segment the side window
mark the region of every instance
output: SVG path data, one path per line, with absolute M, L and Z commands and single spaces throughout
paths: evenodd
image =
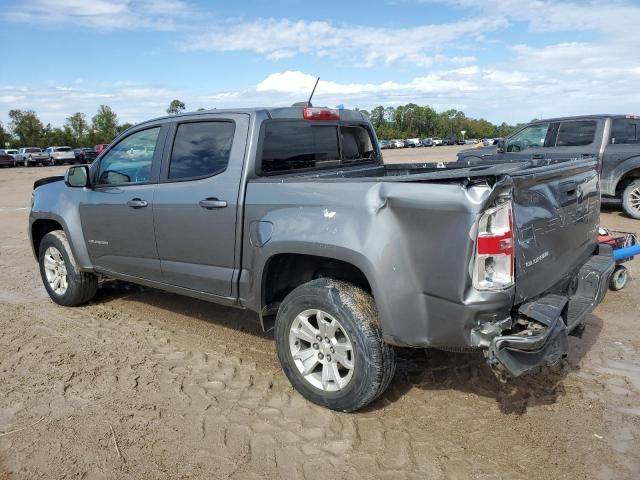
M 168 178 L 174 180 L 209 176 L 220 173 L 225 170 L 228 165 L 234 132 L 234 123 L 229 121 L 210 121 L 178 124 L 170 161 Z
M 102 159 L 99 166 L 98 185 L 116 185 L 140 183 L 147 183 L 151 177 L 151 169 L 160 127 L 155 127 L 149 129 L 136 132 L 123 139 L 110 150 Z
M 613 120 L 610 143 L 613 144 L 636 144 L 640 143 L 640 120 L 636 119 L 617 118 Z
M 358 126 L 341 126 L 340 130 L 342 137 L 343 158 L 345 161 L 369 159 L 374 158 L 376 155 L 369 133 L 364 127 Z
M 518 152 L 530 148 L 537 148 L 544 147 L 550 124 L 548 123 L 541 123 L 528 126 L 518 132 L 508 139 L 506 151 L 509 152 Z
M 594 142 L 597 126 L 596 121 L 592 120 L 582 120 L 578 121 L 569 121 L 560 123 L 556 145 L 557 147 L 576 146 L 584 146 L 592 144 Z

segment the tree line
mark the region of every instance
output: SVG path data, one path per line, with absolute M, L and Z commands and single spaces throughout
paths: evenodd
M 12 147 L 34 146 L 43 148 L 53 145 L 64 145 L 74 147 L 91 146 L 102 143 L 108 143 L 121 132 L 133 125 L 129 123 L 119 123 L 117 115 L 108 105 L 101 105 L 94 116 L 89 120 L 83 112 L 77 112 L 66 118 L 62 127 L 54 127 L 50 124 L 44 125 L 33 110 L 10 109 L 8 129 L 0 121 L 0 149 L 8 143 Z M 440 137 L 445 138 L 461 138 L 461 131 L 465 131 L 465 138 L 486 138 L 505 137 L 519 126 L 503 123 L 497 126 L 486 120 L 467 117 L 464 112 L 453 109 L 438 113 L 431 107 L 410 103 L 394 107 L 377 106 L 370 111 L 360 110 L 369 116 L 377 134 L 380 139 Z M 185 104 L 176 98 L 169 105 L 166 113 L 175 114 L 185 111 Z
M 396 139 L 436 137 L 443 138 L 462 138 L 461 132 L 465 131 L 464 138 L 496 138 L 508 136 L 518 125 L 510 125 L 504 122 L 500 125 L 496 125 L 482 118 L 478 119 L 467 117 L 464 112 L 453 109 L 437 113 L 431 106 L 420 106 L 414 103 L 394 107 L 377 106 L 370 111 L 362 111 L 369 116 L 379 138 L 385 140 Z
M 129 123 L 119 123 L 116 113 L 107 105 L 101 105 L 95 115 L 89 121 L 83 112 L 77 112 L 66 118 L 62 127 L 54 127 L 49 123 L 44 125 L 37 115 L 35 111 L 15 109 L 8 111 L 9 122 L 7 130 L 0 121 L 0 149 L 8 143 L 14 148 L 29 146 L 45 148 L 53 145 L 77 147 L 91 146 L 102 143 L 108 143 L 118 134 L 133 125 Z

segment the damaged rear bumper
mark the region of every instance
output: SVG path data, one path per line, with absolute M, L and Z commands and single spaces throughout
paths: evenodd
M 581 267 L 570 288 L 571 293 L 558 294 L 552 293 L 522 305 L 518 310 L 518 318 L 513 320 L 513 324 L 509 332 L 518 331 L 507 335 L 497 334 L 488 341 L 488 347 L 485 351 L 489 365 L 500 378 L 510 376 L 517 377 L 539 366 L 555 364 L 568 353 L 568 334 L 583 323 L 584 319 L 603 299 L 607 290 L 609 279 L 615 266 L 610 250 L 602 249 L 599 255 L 594 256 Z

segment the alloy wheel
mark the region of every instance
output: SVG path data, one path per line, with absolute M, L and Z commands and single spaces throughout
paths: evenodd
M 339 391 L 345 388 L 352 379 L 354 370 L 354 359 L 352 343 L 347 333 L 338 320 L 326 312 L 316 309 L 309 309 L 298 314 L 291 325 L 289 335 L 289 343 L 290 351 L 297 369 L 306 381 L 318 389 L 329 392 Z
M 65 294 L 68 288 L 67 268 L 63 257 L 59 250 L 55 246 L 50 246 L 45 252 L 44 258 L 43 260 L 45 273 L 49 286 L 54 293 L 61 296 Z

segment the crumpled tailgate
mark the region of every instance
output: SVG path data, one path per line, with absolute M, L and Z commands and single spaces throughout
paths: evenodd
M 529 169 L 511 174 L 514 182 L 513 203 L 513 215 L 515 235 L 515 252 L 516 304 L 522 303 L 547 291 L 552 287 L 568 279 L 595 251 L 597 244 L 597 230 L 599 222 L 600 198 L 597 161 L 585 160 L 575 160 L 545 167 Z

